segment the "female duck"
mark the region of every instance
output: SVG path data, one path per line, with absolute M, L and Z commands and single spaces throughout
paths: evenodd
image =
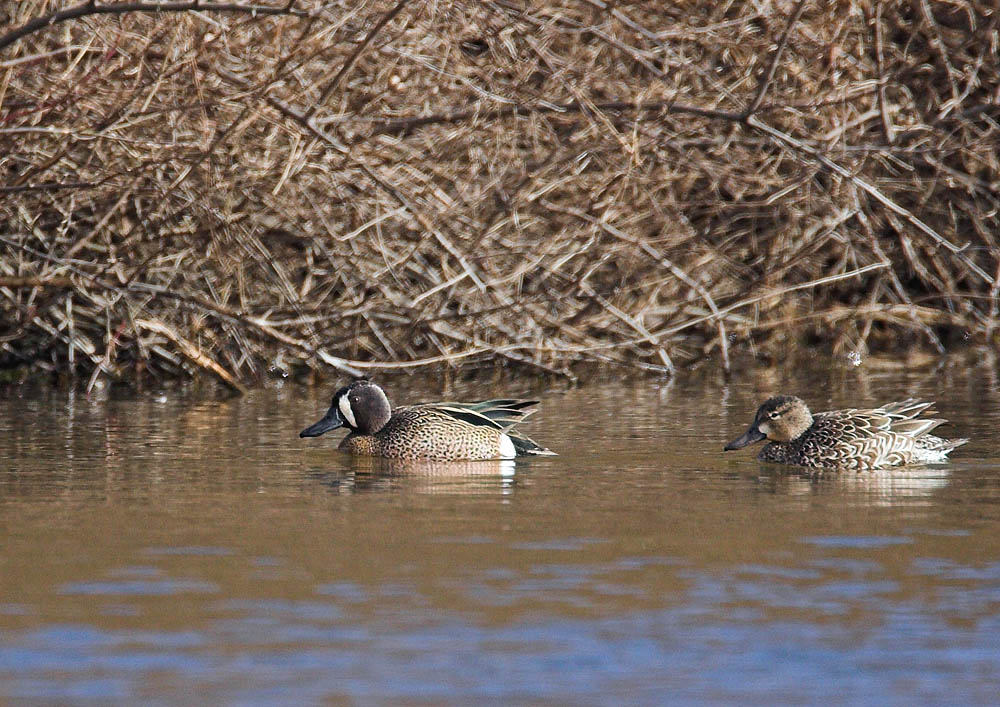
M 410 460 L 421 459 L 441 461 L 509 459 L 520 456 L 555 454 L 522 435 L 514 434 L 510 429 L 534 410 L 525 410 L 538 402 L 507 399 L 465 403 L 429 403 L 398 407 L 393 411 L 384 392 L 376 383 L 362 379 L 353 382 L 337 391 L 327 412 L 323 418 L 300 433 L 300 437 L 314 437 L 343 426 L 351 432 L 340 444 L 341 449 L 356 455 Z
M 965 439 L 946 440 L 928 433 L 946 420 L 917 417 L 923 413 L 933 414 L 930 403 L 909 399 L 866 410 L 850 409 L 829 411 L 811 414 L 805 402 L 794 396 L 782 395 L 768 399 L 759 408 L 752 424 L 745 433 L 725 446 L 727 452 L 766 439 L 770 440 L 758 456 L 761 461 L 819 468 L 869 470 L 913 463 L 945 461 L 951 450 L 969 441 Z

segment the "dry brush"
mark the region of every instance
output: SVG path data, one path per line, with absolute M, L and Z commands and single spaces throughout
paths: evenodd
M 333 368 L 347 374 L 489 361 L 569 377 L 595 362 L 663 372 L 709 356 L 725 368 L 740 354 L 776 356 L 807 345 L 842 353 L 915 347 L 944 351 L 957 339 L 996 347 L 1000 267 L 1000 11 L 987 0 L 611 3 L 600 0 L 457 2 L 65 2 L 26 0 L 0 12 L 0 139 L 0 368 L 69 370 L 89 381 L 207 372 L 237 389 L 274 371 Z

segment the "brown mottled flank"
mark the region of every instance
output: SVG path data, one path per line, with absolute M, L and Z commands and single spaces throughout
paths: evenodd
M 500 455 L 501 431 L 485 426 L 473 426 L 441 411 L 430 405 L 416 405 L 396 408 L 387 424 L 374 435 L 352 433 L 341 442 L 340 449 L 357 455 L 374 456 L 396 459 L 424 459 L 436 461 L 497 459 Z

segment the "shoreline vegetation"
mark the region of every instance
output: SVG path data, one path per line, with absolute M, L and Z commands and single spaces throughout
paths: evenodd
M 101 380 L 130 383 L 205 375 L 240 391 L 272 375 L 313 371 L 339 377 L 488 365 L 577 379 L 606 364 L 666 375 L 705 359 L 728 373 L 734 361 L 776 361 L 817 350 L 837 356 L 939 355 L 958 347 L 998 348 L 1000 333 L 1000 10 L 987 0 L 610 3 L 599 0 L 460 2 L 62 2 L 27 0 L 0 8 L 0 371 L 75 377 L 88 389 Z

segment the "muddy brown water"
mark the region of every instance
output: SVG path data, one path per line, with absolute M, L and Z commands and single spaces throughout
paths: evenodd
M 11 388 L 0 392 L 0 701 L 66 704 L 165 703 L 390 703 L 645 704 L 663 702 L 995 703 L 1000 690 L 1000 393 L 996 370 L 988 366 L 880 370 L 835 363 L 795 377 L 763 373 L 734 380 L 647 381 L 540 390 L 521 384 L 464 384 L 441 391 L 397 379 L 389 391 L 395 402 L 542 394 L 543 404 L 524 429 L 561 456 L 520 463 L 392 467 L 352 460 L 334 451 L 342 432 L 304 441 L 296 433 L 323 413 L 334 387 L 274 386 L 231 401 L 155 391 L 139 396 L 91 395 Z M 950 423 L 941 433 L 973 438 L 949 463 L 894 472 L 808 476 L 754 462 L 754 450 L 722 453 L 722 446 L 745 428 L 761 398 L 776 392 L 800 392 L 818 409 L 917 396 L 934 399 Z

